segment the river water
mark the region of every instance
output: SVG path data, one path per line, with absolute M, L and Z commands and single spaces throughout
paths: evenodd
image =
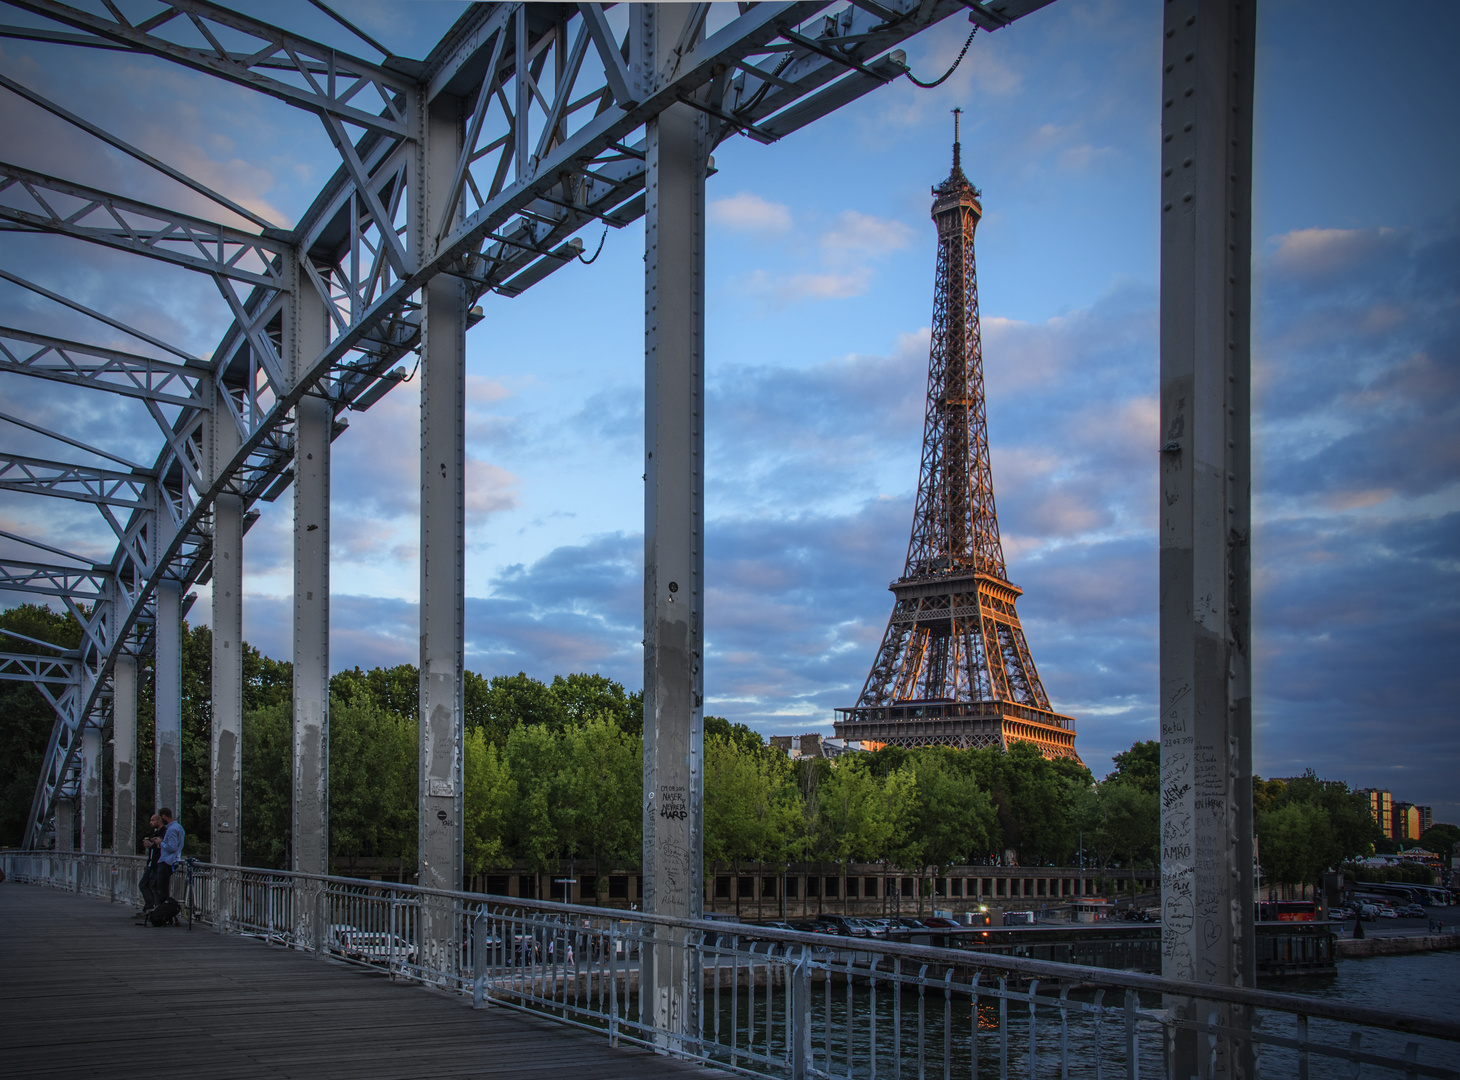
M 847 1071 L 856 1078 L 922 1075 L 918 1059 L 927 1054 L 927 1077 L 942 1076 L 945 1052 L 952 1076 L 1000 1075 L 1005 1056 L 1012 1075 L 1025 1076 L 1030 1057 L 1028 1006 L 1012 1000 L 1002 1014 L 996 1001 L 983 997 L 976 1016 L 967 995 L 945 996 L 935 983 L 921 996 L 914 989 L 898 998 L 884 988 L 874 993 L 861 985 L 816 985 L 812 996 L 817 1020 L 812 1049 L 816 1067 Z M 1460 950 L 1339 962 L 1336 976 L 1263 980 L 1260 989 L 1451 1020 L 1460 1017 Z M 1074 1018 L 1062 1038 L 1056 1009 L 1040 1009 L 1036 1076 L 1060 1076 L 1061 1041 L 1069 1056 L 1071 1078 L 1124 1075 L 1124 1037 L 1119 1015 L 1100 1023 Z M 786 1051 L 784 990 L 774 992 L 769 1018 L 762 990 L 752 1004 L 744 988 L 740 994 L 707 994 L 707 1019 L 719 1041 L 751 1052 L 736 1063 L 755 1067 L 755 1057 L 767 1051 L 781 1060 Z M 1419 1063 L 1460 1069 L 1460 1046 L 1373 1029 L 1362 1030 L 1359 1051 L 1402 1059 L 1409 1041 L 1417 1044 Z M 1313 1019 L 1309 1026 L 1309 1038 L 1346 1052 L 1342 1059 L 1311 1052 L 1307 1075 L 1313 1080 L 1356 1076 L 1352 1061 L 1346 1059 L 1354 1029 Z M 1283 1047 L 1263 1046 L 1259 1062 L 1261 1077 L 1301 1076 L 1297 1053 Z M 1140 1075 L 1154 1078 L 1162 1074 L 1159 1028 L 1141 1024 Z M 1289 1014 L 1262 1013 L 1259 1029 L 1270 1035 L 1295 1037 L 1297 1025 Z M 1404 1075 L 1366 1063 L 1357 1075 L 1379 1077 Z M 1159 997 L 1142 1000 L 1146 1008 L 1160 1008 Z M 1109 995 L 1104 1004 L 1119 1005 L 1119 995 Z M 1089 1002 L 1088 992 L 1073 996 Z
M 1328 977 L 1297 977 L 1263 982 L 1262 989 L 1312 996 L 1369 1008 L 1423 1015 L 1453 1022 L 1460 1018 L 1460 951 L 1448 950 L 1408 955 L 1339 960 L 1337 975 Z M 1364 1034 L 1362 1048 L 1402 1055 L 1407 1042 L 1417 1042 L 1420 1062 L 1460 1069 L 1460 1046 L 1394 1034 L 1371 1032 Z M 1288 1053 L 1270 1050 L 1263 1053 L 1264 1076 L 1296 1075 L 1296 1058 Z M 1309 1076 L 1318 1078 L 1354 1076 L 1351 1063 L 1314 1058 Z M 1345 1045 L 1352 1033 L 1314 1020 L 1309 1032 L 1315 1037 L 1321 1032 L 1329 1036 L 1325 1041 Z M 1361 1075 L 1391 1076 L 1396 1074 L 1366 1067 Z

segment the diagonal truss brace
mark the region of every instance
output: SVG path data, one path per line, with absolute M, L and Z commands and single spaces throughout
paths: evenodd
M 0 162 L 0 195 L 9 195 L 9 201 L 0 201 L 0 219 L 41 231 L 52 232 L 141 255 L 218 276 L 272 288 L 280 287 L 277 260 L 288 253 L 288 245 L 262 236 Z M 22 191 L 29 196 L 30 208 L 14 205 Z
M 13 6 L 120 44 L 135 51 L 149 53 L 263 93 L 312 112 L 333 115 L 365 129 L 403 138 L 408 134 L 403 101 L 415 84 L 401 74 L 203 0 L 173 0 L 157 14 L 136 26 L 126 21 L 114 5 L 108 5 L 112 17 L 93 14 L 52 0 L 6 0 Z M 214 47 L 209 50 L 193 48 L 169 40 L 155 31 L 176 19 L 188 22 Z M 261 43 L 255 51 L 242 55 L 224 48 L 210 23 L 220 31 L 244 33 Z M 282 69 L 295 78 L 291 83 L 263 72 Z M 353 103 L 365 94 L 366 104 Z
M 7 326 L 0 326 L 0 372 L 8 371 L 67 384 L 189 409 L 205 409 L 209 405 L 202 390 L 210 378 L 210 371 L 200 363 L 194 367 Z M 17 342 L 33 348 L 27 349 L 16 348 Z
M 137 510 L 153 509 L 154 482 L 147 476 L 18 455 L 0 453 L 0 489 L 48 495 L 105 506 L 114 506 Z

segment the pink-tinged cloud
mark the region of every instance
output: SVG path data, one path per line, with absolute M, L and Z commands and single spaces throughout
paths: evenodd
M 788 233 L 792 226 L 792 214 L 789 206 L 767 200 L 751 192 L 742 192 L 710 202 L 708 209 L 710 223 L 733 231 L 772 236 Z

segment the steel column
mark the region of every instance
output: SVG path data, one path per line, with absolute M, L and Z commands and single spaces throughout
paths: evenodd
M 644 765 L 644 910 L 663 915 L 695 919 L 701 914 L 703 847 L 702 699 L 704 188 L 709 146 L 704 114 L 682 103 L 664 111 L 647 123 L 646 254 Z M 654 1024 L 663 1050 L 673 1051 L 679 1039 L 692 1037 L 700 988 L 697 950 L 673 946 L 674 935 L 662 930 L 642 973 Z M 665 71 L 687 18 L 693 17 L 696 5 L 637 5 L 640 72 Z
M 112 735 L 113 757 L 113 821 L 112 850 L 114 854 L 128 855 L 137 853 L 136 834 L 136 740 L 137 663 L 133 654 L 122 652 L 117 656 L 113 669 Z
M 419 882 L 423 888 L 461 889 L 463 879 L 462 801 L 464 624 L 464 470 L 465 338 L 468 298 L 465 283 L 458 277 L 438 274 L 424 288 L 420 374 L 420 505 Z M 442 97 L 429 107 L 421 103 L 419 152 L 423 182 L 413 238 L 414 252 L 425 252 L 435 243 L 430 231 L 442 221 L 463 139 L 461 104 L 454 98 Z
M 55 802 L 55 824 L 54 849 L 59 852 L 75 851 L 75 804 L 71 798 L 57 798 Z
M 172 810 L 176 819 L 181 820 L 181 585 L 177 580 L 165 579 L 158 583 L 155 595 L 156 618 L 154 640 L 154 744 L 155 760 L 154 809 L 166 807 Z M 158 518 L 165 516 L 166 510 L 160 510 Z
M 1250 349 L 1251 169 L 1255 0 L 1178 0 L 1164 8 L 1161 287 L 1160 705 L 1161 709 L 1163 975 L 1225 986 L 1254 986 L 1251 767 L 1250 598 Z M 1251 1053 L 1222 1040 L 1214 1057 L 1197 1035 L 1186 1031 L 1174 1039 L 1170 1075 L 1241 1077 L 1254 1075 Z M 1223 1008 L 1220 1023 L 1240 1028 L 1249 1022 L 1240 1010 Z M 1183 997 L 1167 1004 L 1196 1019 L 1198 1004 Z M 1203 1022 L 1212 1006 L 1199 1006 Z
M 80 831 L 81 851 L 92 854 L 100 854 L 102 845 L 102 733 L 100 728 L 93 725 L 86 725 L 82 731 L 82 769 L 80 791 L 81 826 Z
M 297 872 L 320 874 L 328 873 L 329 539 L 330 448 L 333 417 L 331 403 L 314 392 L 301 396 L 296 407 L 294 473 L 293 809 L 291 866 Z M 299 378 L 327 343 L 328 321 L 326 309 L 299 267 L 291 305 L 288 350 L 294 378 Z M 308 919 L 308 905 L 296 903 L 297 918 Z
M 212 708 L 210 858 L 217 865 L 239 865 L 241 856 L 242 592 L 242 500 L 237 494 L 225 493 L 218 495 L 213 507 L 211 700 Z M 213 468 L 215 476 L 227 464 L 239 446 L 238 431 L 220 392 L 214 406 L 211 428 Z

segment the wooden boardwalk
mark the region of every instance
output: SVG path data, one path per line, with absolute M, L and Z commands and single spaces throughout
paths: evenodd
M 472 1010 L 468 999 L 390 980 L 370 971 L 210 930 L 136 926 L 131 908 L 56 890 L 7 882 L 0 885 L 0 1071 L 8 1080 L 164 1076 L 201 1080 L 263 1077 L 308 1080 L 372 1080 L 376 1078 L 591 1078 L 718 1077 L 726 1074 L 634 1049 L 609 1047 L 606 1038 L 505 1009 Z

